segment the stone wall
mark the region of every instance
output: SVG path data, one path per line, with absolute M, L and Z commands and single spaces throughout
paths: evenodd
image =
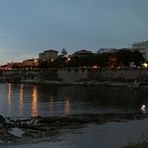
M 15 77 L 16 75 L 21 76 L 21 79 L 24 80 L 30 80 L 34 81 L 36 80 L 40 82 L 41 81 L 47 81 L 45 80 L 52 81 L 70 82 L 85 81 L 118 81 L 122 82 L 138 80 L 139 81 L 148 81 L 148 69 L 100 69 L 96 70 L 84 69 L 59 69 L 61 70 L 57 70 L 51 71 L 52 70 L 46 71 L 42 71 L 32 72 L 24 71 L 20 72 L 19 70 L 18 74 L 15 70 L 15 72 L 9 71 L 11 72 L 5 72 L 3 73 L 3 77 L 10 77 L 10 75 L 12 75 L 12 80 L 14 75 Z
M 86 70 L 76 69 L 78 70 L 74 69 L 69 69 L 71 70 L 65 69 L 67 70 L 58 70 L 58 76 L 61 81 L 66 82 L 72 82 L 84 80 L 88 78 L 88 71 Z
M 138 80 L 139 81 L 148 81 L 148 70 L 146 69 L 113 69 L 108 69 L 90 70 L 82 70 L 78 69 L 80 70 L 72 70 L 70 71 L 66 70 L 62 71 L 58 71 L 58 75 L 60 79 L 64 82 L 68 82 L 81 81 L 85 80 L 92 81 L 90 80 L 99 81 L 118 81 L 122 82 Z
M 88 73 L 88 79 L 91 80 L 106 81 L 127 81 L 139 79 L 140 75 L 141 75 L 141 71 L 137 70 L 101 70 L 97 71 L 92 71 Z

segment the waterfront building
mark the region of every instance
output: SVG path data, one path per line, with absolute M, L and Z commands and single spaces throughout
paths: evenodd
M 113 48 L 100 48 L 97 52 L 97 54 L 108 53 L 110 53 L 111 50 L 113 50 Z
M 12 70 L 12 67 L 8 65 L 2 65 L 1 67 L 0 65 L 0 70 L 5 71 L 6 71 L 9 70 L 7 71 Z
M 41 53 L 39 53 L 39 61 L 53 61 L 57 59 L 58 57 L 58 51 L 54 49 L 49 49 L 51 50 L 47 50 Z
M 11 62 L 9 63 L 8 63 L 5 65 L 11 69 L 17 69 L 22 68 L 22 62 Z
M 148 41 L 144 41 L 142 42 L 136 42 L 133 44 L 132 45 L 133 48 L 137 48 L 141 49 L 148 48 Z
M 80 50 L 74 53 L 72 56 L 82 57 L 90 55 L 93 55 L 93 53 L 94 52 L 90 51 L 83 49 L 84 50 Z
M 119 51 L 119 49 L 111 48 L 100 48 L 97 52 L 97 54 L 108 53 L 114 53 Z
M 146 60 L 147 62 L 148 60 L 148 41 L 144 41 L 142 42 L 136 42 L 133 44 L 132 45 L 131 49 L 132 51 L 137 50 L 139 50 L 139 53 L 140 51 Z
M 26 59 L 28 60 L 24 60 L 22 63 L 23 68 L 24 67 L 33 68 L 37 67 L 39 63 L 38 64 L 38 59 Z

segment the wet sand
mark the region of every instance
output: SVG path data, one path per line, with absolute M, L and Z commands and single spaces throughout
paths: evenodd
M 123 146 L 133 142 L 137 143 L 141 140 L 148 138 L 148 114 L 138 113 L 132 113 L 124 114 L 119 113 L 115 114 L 92 114 L 74 115 L 59 117 L 39 117 L 28 119 L 15 119 L 17 120 L 7 119 L 2 126 L 0 134 L 1 143 L 0 147 L 12 147 L 16 148 L 20 146 L 29 148 L 36 147 L 45 147 L 60 148 L 64 148 L 68 147 L 77 148 L 81 147 L 92 148 L 114 148 Z M 20 131 L 20 135 L 18 134 Z
M 13 145 L 12 144 L 6 145 L 1 147 L 4 148 L 31 148 L 35 148 L 33 147 L 39 148 L 43 148 L 41 147 L 48 148 L 83 148 L 81 147 L 90 148 L 119 148 L 130 143 L 136 143 L 148 138 L 148 120 L 147 118 L 143 120 L 137 120 L 126 122 L 110 122 L 103 125 L 89 124 L 82 128 L 76 129 L 68 129 L 62 130 L 60 134 L 55 137 L 54 137 L 47 139 L 40 139 L 40 141 L 37 140 L 29 143 L 25 142 L 21 144 Z

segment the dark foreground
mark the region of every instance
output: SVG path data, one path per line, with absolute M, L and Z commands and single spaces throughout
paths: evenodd
M 143 142 L 136 144 L 131 144 L 127 146 L 122 147 L 125 148 L 148 148 L 148 140 L 144 140 Z
M 140 113 L 128 113 L 124 114 L 120 113 L 111 113 L 107 114 L 81 114 L 55 117 L 33 117 L 29 119 L 15 119 L 5 118 L 2 116 L 0 116 L 0 145 L 11 144 L 23 143 L 27 141 L 28 143 L 35 139 L 39 139 L 49 137 L 57 136 L 60 132 L 61 130 L 66 129 L 75 129 L 83 127 L 87 124 L 93 124 L 91 123 L 99 124 L 103 124 L 107 122 L 127 122 L 131 120 L 140 120 L 144 119 L 148 116 L 147 112 L 146 114 Z M 11 131 L 16 130 L 16 134 Z

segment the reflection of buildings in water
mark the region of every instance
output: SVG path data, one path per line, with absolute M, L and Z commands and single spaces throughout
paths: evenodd
M 38 95 L 37 88 L 38 87 L 34 86 L 32 92 L 32 116 L 37 116 L 38 114 Z
M 53 98 L 54 97 L 50 96 L 49 101 L 49 111 L 52 112 L 53 108 Z
M 20 91 L 19 95 L 20 97 L 19 101 L 20 105 L 20 113 L 24 112 L 23 111 L 23 105 L 24 101 L 23 103 L 24 99 L 23 101 L 24 97 L 24 85 L 22 83 L 20 86 Z
M 12 104 L 12 84 L 9 83 L 8 86 L 8 111 L 11 112 Z
M 65 113 L 68 114 L 69 114 L 71 110 L 70 100 L 69 96 L 65 102 Z

